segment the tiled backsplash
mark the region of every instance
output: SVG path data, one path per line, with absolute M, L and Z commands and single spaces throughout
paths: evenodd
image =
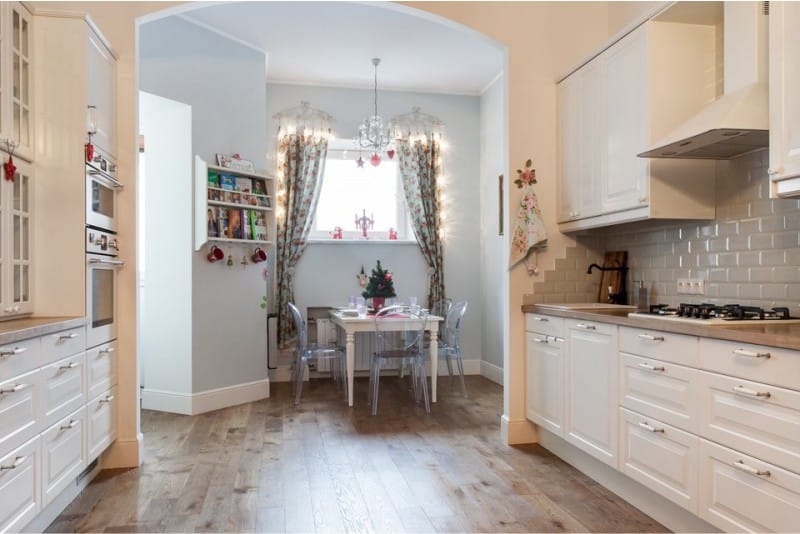
M 603 253 L 581 246 L 567 248 L 565 258 L 556 259 L 555 270 L 543 272 L 541 276 L 542 280 L 534 283 L 533 294 L 526 296 L 524 300 L 525 304 L 542 303 L 558 303 L 593 302 L 597 300 L 599 287 L 599 275 L 588 276 L 586 272 L 588 267 L 591 263 L 603 263 Z
M 543 302 L 574 301 L 573 285 L 560 287 L 559 282 L 575 279 L 576 291 L 587 288 L 594 280 L 593 300 L 597 299 L 597 275 L 585 276 L 586 265 L 602 257 L 604 251 L 627 250 L 629 255 L 628 294 L 635 299 L 632 280 L 643 280 L 649 289 L 649 302 L 675 305 L 681 302 L 736 303 L 766 307 L 789 305 L 794 316 L 800 313 L 800 200 L 769 200 L 769 181 L 766 173 L 768 152 L 764 150 L 732 161 L 718 163 L 717 190 L 717 218 L 713 221 L 648 221 L 595 230 L 578 238 L 579 247 L 568 250 L 566 263 L 556 264 L 556 273 L 546 272 L 544 282 L 534 283 L 534 295 L 525 300 Z M 699 278 L 705 280 L 705 295 L 677 295 L 677 278 Z

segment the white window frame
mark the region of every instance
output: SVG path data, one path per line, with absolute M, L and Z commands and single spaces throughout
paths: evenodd
M 313 216 L 312 227 L 309 233 L 308 240 L 312 242 L 339 243 L 393 243 L 400 244 L 417 243 L 414 235 L 399 173 L 399 164 L 396 178 L 397 226 L 396 230 L 398 235 L 396 240 L 389 240 L 388 231 L 368 230 L 368 238 L 363 238 L 362 231 L 355 228 L 355 220 L 347 227 L 343 227 L 342 240 L 332 238 L 332 229 L 321 229 L 317 228 L 316 211 Z M 327 159 L 339 159 L 350 160 L 355 169 L 359 153 L 358 146 L 354 140 L 335 139 L 329 142 Z M 361 155 L 365 160 L 364 166 L 369 166 L 370 152 L 361 150 Z M 397 164 L 396 157 L 393 162 Z

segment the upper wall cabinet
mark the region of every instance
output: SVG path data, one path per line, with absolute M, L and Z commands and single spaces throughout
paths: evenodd
M 800 4 L 795 2 L 772 2 L 770 6 L 769 29 L 769 49 L 770 53 L 769 76 L 770 138 L 769 156 L 770 162 L 771 196 L 775 198 L 784 197 L 800 197 L 800 98 L 800 34 L 797 30 L 800 25 Z
M 0 139 L 9 140 L 17 144 L 13 155 L 32 162 L 33 154 L 32 65 L 33 48 L 32 43 L 32 32 L 33 28 L 32 17 L 28 10 L 18 2 L 1 2 L 0 7 Z M 0 142 L 0 149 L 5 150 L 5 144 Z
M 117 154 L 116 147 L 116 60 L 103 39 L 90 27 L 87 36 L 87 105 L 93 107 L 94 134 L 92 140 L 94 144 L 116 159 Z
M 714 63 L 715 26 L 649 21 L 619 40 L 558 84 L 559 168 L 559 230 L 566 232 L 652 218 L 709 219 L 714 217 L 714 162 L 642 159 L 636 156 L 715 98 Z

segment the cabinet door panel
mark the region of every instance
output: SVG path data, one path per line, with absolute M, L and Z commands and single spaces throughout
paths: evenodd
M 70 484 L 87 464 L 85 458 L 85 409 L 82 408 L 55 424 L 42 434 L 43 505 L 47 506 Z
M 0 459 L 0 532 L 18 532 L 34 518 L 41 511 L 40 490 L 40 441 L 37 437 L 18 449 Z
M 603 194 L 603 212 L 613 212 L 646 205 L 649 167 L 648 160 L 636 156 L 647 148 L 648 89 L 647 84 L 647 42 L 646 27 L 642 27 L 616 44 L 608 51 L 606 59 L 608 116 L 607 121 L 607 172 Z
M 582 157 L 583 149 L 580 141 L 582 108 L 581 95 L 583 91 L 583 76 L 578 72 L 563 80 L 558 86 L 558 118 L 559 138 L 558 142 L 559 152 L 559 178 L 558 182 L 559 202 L 558 218 L 559 222 L 568 221 L 574 218 L 578 209 L 582 167 Z
M 5 382 L 0 382 L 0 456 L 4 456 L 8 452 L 38 434 L 40 430 L 38 415 L 38 406 L 41 384 L 39 369 Z
M 116 386 L 107 392 L 90 401 L 87 405 L 88 439 L 88 462 L 92 461 L 98 456 L 116 439 L 117 433 L 117 418 L 116 414 L 117 406 L 115 397 L 116 395 Z
M 800 102 L 796 96 L 800 91 L 800 33 L 796 30 L 800 22 L 800 4 L 793 2 L 777 2 L 771 5 L 770 16 L 770 70 L 770 166 L 772 180 L 778 180 L 800 176 Z
M 564 356 L 562 348 L 564 340 L 533 333 L 527 333 L 527 365 L 526 372 L 527 378 L 526 391 L 527 415 L 529 419 L 557 435 L 564 437 L 563 418 L 564 392 Z
M 112 156 L 116 156 L 115 135 L 116 122 L 115 118 L 116 110 L 116 61 L 99 37 L 90 28 L 87 32 L 87 104 L 95 107 L 95 123 L 96 133 L 93 138 L 93 143 Z

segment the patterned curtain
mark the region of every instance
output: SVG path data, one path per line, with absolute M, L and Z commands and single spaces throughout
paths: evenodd
M 440 236 L 441 229 L 440 218 L 440 202 L 437 182 L 440 172 L 440 146 L 430 134 L 428 141 L 420 140 L 418 136 L 415 140 L 404 139 L 398 140 L 399 167 L 405 195 L 412 222 L 412 227 L 424 258 L 429 267 L 428 309 L 432 309 L 435 304 L 445 298 L 443 255 L 443 243 Z
M 283 212 L 283 216 L 279 218 L 277 226 L 276 251 L 276 272 L 278 320 L 278 343 L 284 347 L 296 334 L 294 322 L 286 303 L 294 301 L 293 288 L 293 279 L 296 265 L 305 248 L 312 221 L 319 195 L 327 150 L 327 138 L 317 138 L 292 134 L 283 136 L 279 141 L 278 153 L 279 173 L 283 182 L 283 194 L 277 196 L 278 213 Z

